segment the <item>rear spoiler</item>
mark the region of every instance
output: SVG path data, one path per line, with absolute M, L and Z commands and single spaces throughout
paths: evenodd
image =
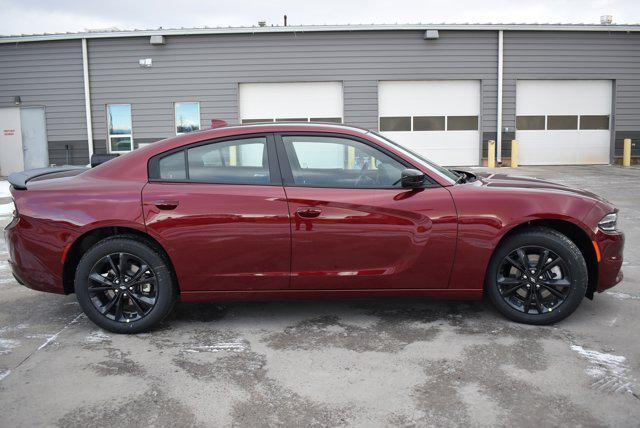
M 81 172 L 88 169 L 87 167 L 73 166 L 65 166 L 63 167 L 49 167 L 33 169 L 9 174 L 8 179 L 9 183 L 17 190 L 26 190 L 28 182 L 37 178 L 48 175 L 64 173 L 75 171 Z M 54 176 L 49 178 L 55 178 Z

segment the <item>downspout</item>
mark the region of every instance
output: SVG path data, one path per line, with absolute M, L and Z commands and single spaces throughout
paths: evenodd
M 503 30 L 498 30 L 498 70 L 497 103 L 497 134 L 496 138 L 497 146 L 497 165 L 500 166 L 502 162 L 501 158 L 502 150 L 502 121 L 503 99 Z
M 91 162 L 91 158 L 93 154 L 93 136 L 92 127 L 91 104 L 89 80 L 88 57 L 87 42 L 87 38 L 82 38 L 82 54 L 83 72 L 84 88 L 85 106 L 86 124 L 88 143 L 89 163 Z

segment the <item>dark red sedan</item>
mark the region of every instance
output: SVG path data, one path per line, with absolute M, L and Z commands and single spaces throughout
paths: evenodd
M 166 316 L 176 301 L 203 301 L 294 298 L 403 296 L 478 299 L 486 293 L 501 313 L 514 320 L 534 324 L 555 323 L 572 313 L 581 301 L 620 282 L 624 235 L 616 229 L 617 209 L 594 194 L 539 180 L 444 169 L 375 133 L 363 129 L 327 124 L 267 124 L 219 128 L 175 137 L 141 148 L 90 169 L 44 169 L 14 174 L 9 178 L 16 207 L 14 218 L 5 230 L 13 272 L 18 282 L 36 290 L 66 294 L 75 292 L 86 316 L 108 331 L 133 333 L 150 329 Z

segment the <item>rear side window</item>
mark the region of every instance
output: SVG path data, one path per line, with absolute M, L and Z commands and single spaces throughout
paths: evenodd
M 187 149 L 188 169 L 188 177 L 190 181 L 199 182 L 226 183 L 235 184 L 270 184 L 270 177 L 267 152 L 267 142 L 265 137 L 251 138 L 208 144 Z
M 186 173 L 184 151 L 181 151 L 161 158 L 159 162 L 159 166 L 160 178 L 166 180 L 186 180 Z

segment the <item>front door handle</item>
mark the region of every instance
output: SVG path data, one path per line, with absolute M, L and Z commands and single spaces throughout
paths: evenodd
M 296 211 L 297 215 L 304 218 L 314 218 L 318 217 L 321 213 L 321 209 L 320 208 L 308 207 L 299 207 Z
M 167 200 L 159 200 L 161 201 L 156 201 L 152 203 L 158 208 L 162 210 L 171 210 L 175 209 L 179 205 L 179 201 Z

